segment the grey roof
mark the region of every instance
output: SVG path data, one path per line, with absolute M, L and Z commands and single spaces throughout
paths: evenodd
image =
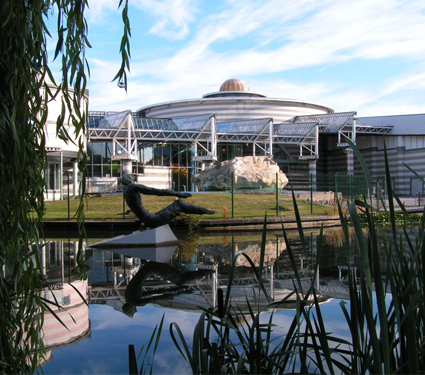
M 357 117 L 357 125 L 384 126 L 393 126 L 393 129 L 389 133 L 389 135 L 425 135 L 425 114 L 413 114 L 409 115 L 400 115 L 386 116 L 364 117 Z

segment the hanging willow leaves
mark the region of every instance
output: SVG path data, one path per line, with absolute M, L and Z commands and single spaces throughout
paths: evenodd
M 87 23 L 84 14 L 88 6 L 88 0 L 35 0 L 29 1 L 3 0 L 0 9 L 0 234 L 0 368 L 2 373 L 33 373 L 42 355 L 41 329 L 43 321 L 43 312 L 46 308 L 40 296 L 42 287 L 39 240 L 43 238 L 42 228 L 44 207 L 45 171 L 47 160 L 45 126 L 47 120 L 49 101 L 62 100 L 62 112 L 57 119 L 57 135 L 66 142 L 76 142 L 79 148 L 78 157 L 78 167 L 83 176 L 80 187 L 80 205 L 76 215 L 79 223 L 81 244 L 84 237 L 84 176 L 86 161 L 84 136 L 86 131 L 86 92 L 89 68 L 84 51 L 89 47 Z M 128 5 L 126 1 L 123 16 L 125 28 L 125 37 L 122 49 L 123 66 L 117 76 L 126 88 L 130 54 L 128 39 L 130 32 L 128 17 Z M 57 42 L 53 58 L 61 62 L 61 82 L 55 82 L 48 65 L 47 38 L 57 38 Z M 56 20 L 57 30 L 49 30 L 46 23 L 50 19 Z M 74 130 L 68 135 L 68 124 Z M 81 265 L 83 260 L 79 251 Z

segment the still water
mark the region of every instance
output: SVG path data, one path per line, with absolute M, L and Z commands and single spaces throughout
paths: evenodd
M 154 374 L 183 374 L 191 372 L 189 366 L 180 355 L 170 337 L 169 328 L 171 323 L 176 322 L 189 343 L 200 314 L 197 307 L 214 308 L 217 304 L 217 288 L 222 288 L 225 293 L 231 263 L 235 260 L 237 270 L 231 293 L 232 298 L 242 311 L 246 308 L 245 301 L 247 297 L 258 302 L 257 306 L 265 322 L 274 311 L 273 322 L 276 326 L 275 335 L 284 335 L 294 316 L 294 305 L 279 309 L 270 308 L 265 298 L 258 298 L 258 285 L 248 261 L 241 253 L 247 254 L 257 267 L 260 261 L 261 235 L 251 233 L 227 234 L 193 235 L 177 234 L 181 243 L 177 247 L 154 249 L 126 249 L 100 250 L 89 246 L 101 239 L 90 239 L 85 246 L 83 257 L 86 267 L 87 279 L 83 281 L 78 277 L 77 260 L 77 242 L 71 238 L 50 239 L 43 248 L 42 261 L 44 278 L 50 287 L 45 289 L 44 297 L 62 303 L 63 309 L 56 311 L 67 329 L 52 315 L 44 315 L 44 343 L 47 351 L 46 362 L 41 369 L 46 374 L 112 374 L 128 373 L 128 345 L 133 344 L 137 353 L 143 345 L 147 345 L 154 328 L 164 315 L 164 329 L 155 359 Z M 322 310 L 328 329 L 341 338 L 348 338 L 348 331 L 342 311 L 339 305 L 342 300 L 349 304 L 346 287 L 347 263 L 356 266 L 356 258 L 348 259 L 348 255 L 337 246 L 340 240 L 337 232 L 329 231 L 319 244 L 317 232 L 306 235 L 308 248 L 304 249 L 296 232 L 290 236 L 290 244 L 300 273 L 307 286 L 314 282 L 321 294 Z M 285 243 L 280 233 L 269 233 L 266 240 L 263 277 L 268 294 L 276 301 L 289 294 L 293 288 L 293 273 Z M 165 274 L 159 275 L 152 271 L 143 282 L 143 293 L 152 297 L 140 299 L 138 305 L 130 311 L 126 308 L 126 289 L 129 283 L 146 264 L 146 260 L 168 265 L 180 275 L 197 270 L 207 270 L 208 275 L 198 280 L 192 280 L 190 286 L 176 292 Z M 319 245 L 321 249 L 321 257 L 318 277 L 312 281 L 312 266 Z M 81 296 L 88 300 L 88 304 L 84 303 Z

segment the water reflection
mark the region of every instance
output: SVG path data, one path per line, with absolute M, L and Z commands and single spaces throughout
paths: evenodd
M 85 338 L 90 336 L 89 307 L 86 302 L 88 299 L 88 281 L 80 278 L 76 271 L 77 267 L 76 258 L 78 243 L 71 241 L 50 241 L 45 243 L 42 247 L 41 259 L 42 263 L 42 275 L 45 285 L 41 295 L 48 303 L 51 313 L 45 312 L 42 332 L 43 342 L 46 350 L 45 361 L 50 361 L 52 350 L 75 343 Z
M 167 264 L 154 261 L 148 261 L 143 264 L 128 284 L 125 290 L 125 303 L 122 308 L 125 314 L 132 317 L 136 311 L 136 306 L 143 306 L 150 302 L 165 299 L 169 297 L 191 292 L 191 284 L 211 275 L 216 273 L 214 269 L 203 269 L 192 271 L 188 271 L 180 272 L 175 268 Z M 147 289 L 148 282 L 152 282 L 153 278 L 162 280 L 158 285 L 156 282 L 153 288 Z
M 231 264 L 235 260 L 237 267 L 231 291 L 232 299 L 242 312 L 247 309 L 246 301 L 256 301 L 260 309 L 268 311 L 270 299 L 277 301 L 292 293 L 294 287 L 292 267 L 290 263 L 285 242 L 281 235 L 271 233 L 266 238 L 263 279 L 269 299 L 258 290 L 258 281 L 247 260 L 242 254 L 247 254 L 256 266 L 260 264 L 261 236 L 249 234 L 230 236 L 200 237 L 192 244 L 184 249 L 180 247 L 148 248 L 120 248 L 104 250 L 93 248 L 88 245 L 84 250 L 84 258 L 88 268 L 86 281 L 77 280 L 76 266 L 77 243 L 71 240 L 61 240 L 49 241 L 44 248 L 42 256 L 43 276 L 50 289 L 46 289 L 45 297 L 50 300 L 56 300 L 66 308 L 56 312 L 68 328 L 63 327 L 53 315 L 45 315 L 44 340 L 47 351 L 74 343 L 91 336 L 89 309 L 80 296 L 86 298 L 91 310 L 97 305 L 108 305 L 126 319 L 140 309 L 138 316 L 144 319 L 146 304 L 170 308 L 174 311 L 198 311 L 198 307 L 211 308 L 217 306 L 217 291 L 219 287 L 226 293 Z M 313 281 L 312 273 L 318 245 L 316 234 L 306 236 L 308 250 L 303 249 L 300 239 L 295 234 L 290 240 L 291 248 L 302 279 L 302 286 L 306 291 L 313 283 L 321 295 L 321 302 L 334 298 L 349 298 L 345 285 L 347 261 L 354 265 L 356 261 L 343 252 L 336 252 L 330 243 L 323 242 L 322 247 L 322 261 L 319 272 Z M 150 269 L 145 267 L 149 262 L 155 266 Z M 295 308 L 295 304 L 286 306 L 286 308 Z M 179 318 L 173 314 L 173 319 Z

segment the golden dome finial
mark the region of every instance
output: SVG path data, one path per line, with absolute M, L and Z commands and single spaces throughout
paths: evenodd
M 242 80 L 237 78 L 233 78 L 225 81 L 221 86 L 219 91 L 221 92 L 226 91 L 239 91 L 246 92 L 250 91 L 248 85 Z

